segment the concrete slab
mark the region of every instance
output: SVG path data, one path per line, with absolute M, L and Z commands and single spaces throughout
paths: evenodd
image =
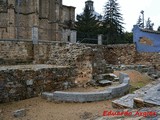
M 133 108 L 134 106 L 133 100 L 136 96 L 136 94 L 129 94 L 119 99 L 112 101 L 112 106 L 115 108 Z
M 135 98 L 134 97 L 134 101 L 137 107 L 141 107 L 142 105 L 143 104 L 143 106 L 160 106 L 160 83 L 156 85 L 155 86 L 150 88 L 151 89 L 146 90 L 145 93 L 142 93 L 141 96 L 139 96 Z M 138 104 L 141 103 L 142 103 L 142 104 Z
M 156 82 L 152 82 L 152 84 L 148 84 L 148 85 L 134 92 L 134 94 L 129 94 L 119 99 L 115 100 L 112 102 L 112 106 L 116 108 L 128 108 L 145 107 L 160 106 L 160 81 L 154 81 Z

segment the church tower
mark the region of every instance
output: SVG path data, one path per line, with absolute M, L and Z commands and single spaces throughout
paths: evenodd
M 88 7 L 90 11 L 91 11 L 93 15 L 95 15 L 97 19 L 102 20 L 102 15 L 96 12 L 94 8 L 94 2 L 91 0 L 87 0 L 85 3 L 85 7 Z
M 85 2 L 85 8 L 87 5 L 90 11 L 94 11 L 94 7 L 93 6 L 94 2 L 90 0 L 89 0 Z

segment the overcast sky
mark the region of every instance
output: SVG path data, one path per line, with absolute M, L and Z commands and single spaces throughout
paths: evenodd
M 154 24 L 154 28 L 156 31 L 159 25 L 160 27 L 160 0 L 118 0 L 118 2 L 121 8 L 121 13 L 123 14 L 124 24 L 125 22 L 124 28 L 125 26 L 125 31 L 131 31 L 133 27 L 134 23 L 135 25 L 137 21 L 141 10 L 144 10 L 144 14 L 145 18 L 146 21 L 149 16 L 151 20 Z M 87 0 L 63 0 L 63 4 L 65 5 L 72 6 L 76 7 L 76 12 L 75 10 L 76 15 L 83 12 L 84 7 L 85 5 L 85 1 Z M 108 0 L 92 0 L 94 1 L 94 5 L 95 11 L 103 15 L 104 7 L 104 6 Z

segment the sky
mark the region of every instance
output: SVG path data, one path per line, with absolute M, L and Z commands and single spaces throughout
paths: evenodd
M 139 15 L 141 15 L 140 12 L 142 9 L 144 12 L 144 18 L 146 22 L 149 17 L 154 24 L 154 30 L 157 30 L 158 26 L 160 26 L 160 0 L 118 0 L 119 5 L 120 7 L 120 11 L 124 20 L 124 23 L 125 31 L 131 32 L 133 27 L 137 22 Z M 76 7 L 75 14 L 76 15 L 82 13 L 85 5 L 85 1 L 87 0 L 63 0 L 63 4 L 65 5 L 72 6 Z M 106 3 L 109 0 L 91 0 L 94 1 L 94 5 L 95 11 L 103 15 L 104 11 L 104 7 Z

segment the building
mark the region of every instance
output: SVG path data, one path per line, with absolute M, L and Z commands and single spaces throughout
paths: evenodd
M 75 14 L 75 7 L 62 5 L 62 0 L 0 0 L 0 39 L 36 39 L 42 40 L 63 41 L 72 41 L 74 38 L 76 41 L 76 31 L 74 30 Z
M 137 25 L 134 25 L 133 32 L 133 40 L 136 46 L 136 50 L 139 52 L 160 52 L 160 33 L 159 31 L 155 31 L 141 28 Z
M 87 5 L 89 9 L 92 13 L 94 15 L 98 18 L 97 19 L 101 20 L 102 19 L 102 15 L 95 11 L 94 4 L 95 3 L 91 0 L 87 0 L 85 3 L 85 8 Z

